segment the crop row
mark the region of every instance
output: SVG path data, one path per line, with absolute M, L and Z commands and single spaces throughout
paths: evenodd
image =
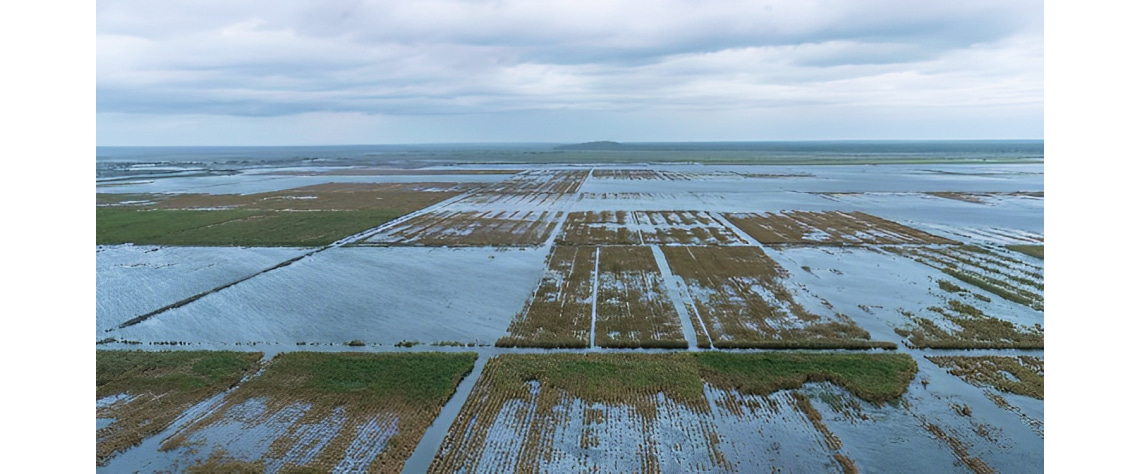
M 762 244 L 833 245 L 906 244 L 952 244 L 957 242 L 921 231 L 895 222 L 857 211 L 849 212 L 831 211 L 827 212 L 786 211 L 778 214 L 733 213 L 724 215 L 728 220 Z

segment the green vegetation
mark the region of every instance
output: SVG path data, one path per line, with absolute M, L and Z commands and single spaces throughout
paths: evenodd
M 1016 251 L 1039 259 L 1044 260 L 1044 244 L 1040 245 L 1009 245 L 1005 246 L 1010 250 Z
M 491 386 L 521 388 L 528 381 L 538 381 L 543 388 L 558 388 L 585 400 L 620 403 L 631 393 L 663 393 L 676 401 L 702 404 L 704 399 L 702 380 L 724 389 L 735 389 L 747 394 L 764 395 L 778 390 L 798 388 L 807 382 L 833 382 L 865 400 L 878 403 L 896 398 L 904 392 L 917 371 L 917 365 L 910 356 L 903 354 L 847 354 L 792 352 L 745 354 L 713 351 L 713 352 L 654 354 L 526 354 L 498 356 L 489 363 L 485 374 Z
M 127 395 L 127 400 L 97 409 L 97 417 L 116 419 L 113 423 L 97 431 L 97 464 L 103 464 L 118 452 L 141 443 L 144 438 L 158 433 L 165 429 L 184 411 L 195 404 L 238 383 L 242 377 L 251 374 L 262 354 L 224 351 L 191 351 L 157 352 L 96 350 L 96 397 L 101 398 L 118 395 Z
M 891 350 L 897 349 L 897 344 L 885 341 L 873 341 L 837 338 L 802 339 L 759 341 L 745 340 L 741 341 L 729 340 L 719 340 L 715 342 L 717 349 L 809 349 L 824 350 L 835 349 L 858 350 L 880 349 Z
M 621 403 L 632 393 L 654 393 L 661 392 L 678 401 L 698 402 L 704 398 L 696 366 L 688 353 L 656 354 L 562 354 L 523 354 L 498 356 L 490 362 L 484 372 L 491 387 L 524 389 L 527 381 L 538 381 L 543 389 L 560 389 L 585 400 Z
M 917 372 L 917 363 L 907 354 L 834 354 L 801 352 L 738 354 L 719 352 L 702 352 L 693 354 L 700 365 L 701 377 L 716 386 L 727 389 L 735 389 L 744 393 L 761 395 L 784 389 L 798 388 L 807 382 L 830 382 L 843 387 L 859 398 L 876 403 L 880 403 L 894 399 L 902 395 Z
M 184 246 L 286 246 L 309 247 L 326 245 L 348 236 L 377 226 L 398 217 L 402 212 L 383 210 L 320 211 L 286 211 L 229 209 L 225 210 L 145 210 L 117 207 L 97 207 L 96 212 L 96 245 L 106 245 L 127 243 Z
M 1003 356 L 981 356 L 975 357 L 953 356 L 926 356 L 929 360 L 946 369 L 952 374 L 976 386 L 989 385 L 1001 391 L 1027 396 L 1042 400 L 1044 399 L 1044 359 L 1028 356 L 1009 357 Z
M 267 395 L 280 395 L 286 390 L 294 399 L 323 394 L 352 394 L 361 403 L 377 402 L 390 398 L 396 398 L 411 404 L 426 403 L 444 403 L 460 380 L 472 370 L 477 355 L 473 353 L 338 353 L 294 352 L 277 355 L 260 376 L 245 382 L 243 392 Z
M 196 390 L 207 388 L 225 388 L 239 380 L 262 357 L 261 353 L 221 351 L 187 351 L 157 352 L 96 350 L 96 394 L 98 398 L 122 393 L 135 394 L 149 392 L 157 394 L 178 391 Z

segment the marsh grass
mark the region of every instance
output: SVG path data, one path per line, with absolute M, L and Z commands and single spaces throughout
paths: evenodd
M 133 397 L 128 401 L 97 409 L 97 417 L 116 419 L 113 423 L 97 431 L 96 455 L 98 465 L 102 465 L 117 453 L 129 447 L 138 445 L 146 437 L 155 435 L 168 427 L 183 411 L 213 395 L 229 388 L 254 371 L 263 354 L 225 351 L 187 351 L 157 352 L 96 350 L 96 397 L 101 398 L 121 394 Z

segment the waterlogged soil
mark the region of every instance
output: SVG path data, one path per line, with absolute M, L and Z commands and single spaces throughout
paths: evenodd
M 353 239 L 354 245 L 313 253 L 287 248 L 206 249 L 145 246 L 97 246 L 97 335 L 107 349 L 231 349 L 268 352 L 479 352 L 479 380 L 465 380 L 443 416 L 422 416 L 416 425 L 435 433 L 420 443 L 401 441 L 405 416 L 382 410 L 356 411 L 302 399 L 278 400 L 264 393 L 231 398 L 259 374 L 182 410 L 170 424 L 113 457 L 102 472 L 250 469 L 281 473 L 307 464 L 328 471 L 365 470 L 388 446 L 401 443 L 400 463 L 416 452 L 411 472 L 568 471 L 768 472 L 1030 472 L 1043 470 L 1044 399 L 1001 390 L 1002 371 L 956 376 L 926 357 L 1031 357 L 1043 364 L 1043 348 L 987 349 L 985 327 L 1043 334 L 1043 164 L 796 166 L 642 164 L 626 166 L 506 166 L 494 173 L 418 172 L 309 167 L 216 175 L 138 178 L 100 185 L 99 205 L 144 208 L 215 208 L 252 212 L 297 212 L 316 207 L 395 205 L 368 183 L 388 183 L 387 190 L 451 198 Z M 871 401 L 833 380 L 808 379 L 761 393 L 650 359 L 613 383 L 572 376 L 556 384 L 540 374 L 503 385 L 491 357 L 524 353 L 550 360 L 581 353 L 674 357 L 690 346 L 711 354 L 768 352 L 733 347 L 823 334 L 845 341 L 882 343 L 915 360 L 917 370 L 898 396 Z M 107 408 L 150 399 L 116 393 L 97 399 L 97 431 L 123 420 Z M 764 255 L 765 261 L 695 265 L 677 257 L 728 251 Z M 225 288 L 120 329 L 130 319 L 220 286 Z M 964 348 L 923 348 L 913 334 L 926 327 L 925 337 Z M 757 231 L 791 223 L 776 239 Z

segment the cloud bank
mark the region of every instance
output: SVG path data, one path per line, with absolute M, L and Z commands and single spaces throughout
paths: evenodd
M 669 140 L 880 138 L 999 138 L 1043 137 L 1044 77 L 1043 6 L 1040 2 L 963 0 L 954 2 L 868 1 L 579 1 L 248 1 L 244 2 L 100 0 L 97 4 L 97 135 L 100 144 L 211 144 L 240 144 L 443 141 L 572 141 L 592 139 Z

